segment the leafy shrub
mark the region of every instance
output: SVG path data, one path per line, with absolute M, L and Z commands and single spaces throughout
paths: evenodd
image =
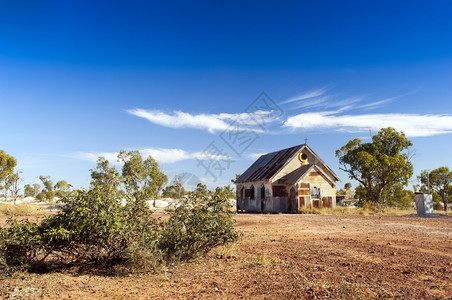
M 227 197 L 218 189 L 212 197 L 202 193 L 198 190 L 189 194 L 185 202 L 175 209 L 174 213 L 165 225 L 160 242 L 160 246 L 167 261 L 178 261 L 191 259 L 209 252 L 213 248 L 236 240 L 240 237 L 238 233 L 234 228 L 228 201 Z
M 11 226 L 0 230 L 0 252 L 5 258 L 4 263 L 9 266 L 17 265 L 32 268 L 57 260 L 61 263 L 80 264 L 94 263 L 103 266 L 117 266 L 130 271 L 151 269 L 160 264 L 190 259 L 206 253 L 214 247 L 236 240 L 239 235 L 235 230 L 225 191 L 219 188 L 213 193 L 207 190 L 206 186 L 200 184 L 196 191 L 190 193 L 185 202 L 175 209 L 174 213 L 169 220 L 165 222 L 151 216 L 152 212 L 147 204 L 146 198 L 150 193 L 146 192 L 153 179 L 139 166 L 153 160 L 141 160 L 137 151 L 127 156 L 119 156 L 129 160 L 124 164 L 129 167 L 124 170 L 122 175 L 103 158 L 99 159 L 98 166 L 92 172 L 92 180 L 90 190 L 79 190 L 68 194 L 60 203 L 60 212 L 44 219 L 39 225 L 25 221 L 11 221 Z M 152 170 L 159 170 L 154 163 Z M 147 176 L 137 176 L 142 173 Z
M 151 212 L 146 202 L 131 198 L 126 200 L 124 205 L 119 193 L 110 193 L 98 188 L 93 188 L 87 191 L 75 191 L 72 195 L 61 202 L 61 212 L 44 219 L 40 225 L 25 221 L 12 220 L 9 228 L 2 229 L 0 233 L 0 249 L 8 266 L 24 266 L 31 269 L 39 267 L 49 259 L 59 259 L 62 263 L 80 264 L 93 263 L 106 266 L 121 264 L 128 272 L 133 271 L 154 269 L 159 265 L 166 262 L 175 262 L 191 259 L 208 252 L 213 248 L 236 240 L 239 236 L 233 226 L 233 221 L 226 197 L 219 192 L 210 197 L 192 193 L 182 205 L 176 208 L 169 220 L 165 222 L 151 216 Z
M 18 221 L 15 219 L 11 219 L 9 227 L 0 231 L 0 248 L 5 264 L 10 267 L 23 267 L 28 268 L 36 261 L 41 260 L 40 256 L 42 252 L 43 243 L 41 238 L 39 226 L 27 220 Z
M 58 256 L 67 262 L 88 263 L 110 263 L 133 257 L 130 250 L 143 248 L 148 249 L 156 249 L 158 237 L 157 222 L 150 217 L 150 210 L 145 203 L 134 203 L 130 201 L 123 207 L 119 198 L 114 195 L 107 196 L 103 190 L 95 188 L 86 191 L 77 191 L 61 203 L 61 212 L 47 218 L 39 225 L 25 221 L 13 220 L 8 228 L 2 230 L 0 237 L 1 250 L 6 258 L 6 264 L 11 265 L 26 265 L 33 268 L 38 265 L 49 255 Z

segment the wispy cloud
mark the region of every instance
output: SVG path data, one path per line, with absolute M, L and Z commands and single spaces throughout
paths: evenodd
M 213 155 L 209 153 L 204 151 L 192 152 L 188 152 L 184 150 L 180 149 L 162 148 L 147 148 L 139 150 L 140 154 L 144 157 L 152 156 L 157 162 L 162 163 L 174 163 L 185 160 L 215 160 L 230 161 L 233 159 L 225 155 Z M 112 163 L 115 164 L 119 164 L 118 159 L 117 161 L 118 152 L 101 152 L 97 153 L 87 152 L 79 152 L 71 155 L 73 158 L 95 162 L 97 161 L 100 156 L 104 157 Z
M 276 121 L 271 111 L 257 111 L 253 113 L 241 113 L 231 114 L 227 113 L 215 114 L 192 114 L 180 111 L 174 111 L 170 114 L 157 110 L 133 109 L 127 111 L 129 114 L 146 119 L 150 122 L 162 126 L 172 128 L 191 128 L 195 129 L 206 130 L 211 133 L 222 131 L 236 131 L 236 130 L 261 132 L 262 130 L 257 126 L 257 123 L 269 123 Z
M 350 132 L 365 132 L 369 130 L 377 131 L 382 128 L 391 126 L 399 130 L 404 131 L 407 136 L 413 137 L 430 136 L 442 134 L 452 133 L 452 115 L 426 115 L 397 113 L 387 114 L 371 114 L 349 115 L 339 115 L 339 112 L 310 112 L 296 115 L 288 118 L 282 127 L 294 129 L 315 130 L 332 130 Z
M 343 110 L 356 108 L 353 105 L 358 103 L 364 100 L 364 96 L 357 96 L 349 97 L 342 100 L 340 96 L 332 94 L 327 94 L 329 88 L 323 88 L 321 89 L 315 90 L 298 95 L 282 102 L 279 104 L 286 104 L 291 103 L 294 109 L 314 109 L 323 108 L 321 109 L 330 108 L 340 108 Z
M 340 110 L 345 110 L 342 108 L 348 108 L 346 109 L 353 108 L 355 107 L 353 105 L 358 103 L 364 100 L 364 97 L 362 96 L 353 96 L 355 97 L 351 97 L 336 101 L 331 101 L 325 106 L 328 108 L 336 108 L 338 107 L 342 109 Z
M 322 89 L 313 90 L 308 92 L 306 92 L 299 94 L 280 103 L 281 104 L 285 104 L 300 101 L 304 100 L 321 96 L 326 93 L 327 89 L 326 88 L 322 88 Z
M 370 110 L 375 109 L 388 103 L 403 97 L 411 95 L 416 93 L 422 89 L 420 88 L 416 88 L 418 89 L 415 89 L 406 93 L 391 97 L 390 97 L 380 100 L 364 104 L 357 107 L 365 110 Z
M 370 110 L 375 109 L 395 99 L 395 97 L 391 97 L 393 98 L 388 98 L 386 99 L 373 102 L 364 104 L 358 107 L 363 109 Z
M 265 154 L 268 154 L 266 153 L 251 153 L 247 155 L 249 159 L 250 158 L 252 160 L 256 160 L 260 157 Z
M 324 96 L 322 97 L 316 98 L 308 100 L 308 99 L 301 101 L 296 104 L 296 108 L 309 108 L 325 105 L 328 99 L 330 99 L 330 97 L 328 96 Z
M 417 93 L 420 89 L 420 88 L 395 96 L 373 101 L 369 97 L 359 96 L 354 96 L 343 99 L 339 99 L 342 96 L 327 94 L 329 89 L 325 88 L 315 90 L 298 95 L 282 102 L 281 104 L 285 104 L 290 103 L 294 104 L 293 108 L 298 109 L 319 109 L 340 108 L 341 111 L 353 109 L 372 110 L 382 106 L 397 99 Z

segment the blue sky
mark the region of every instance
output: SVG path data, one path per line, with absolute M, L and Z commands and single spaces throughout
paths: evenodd
M 381 127 L 392 126 L 405 132 L 413 142 L 412 157 L 416 175 L 422 170 L 452 165 L 450 157 L 452 125 L 452 3 L 447 1 L 204 1 L 0 1 L 0 128 L 0 148 L 16 157 L 25 183 L 38 182 L 38 175 L 50 175 L 55 182 L 64 179 L 76 187 L 87 187 L 97 155 L 112 159 L 120 149 L 139 149 L 145 155 L 153 155 L 170 178 L 183 172 L 192 173 L 211 186 L 229 184 L 235 173 L 242 173 L 258 155 L 303 143 L 306 136 L 309 144 L 342 179 L 341 186 L 350 179 L 340 170 L 334 152 L 352 138 L 361 137 L 366 140 Z

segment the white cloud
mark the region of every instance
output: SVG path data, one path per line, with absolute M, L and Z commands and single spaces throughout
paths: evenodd
M 377 101 L 376 101 L 359 106 L 358 108 L 361 108 L 366 110 L 370 110 L 375 109 L 381 106 L 394 100 L 414 94 L 421 90 L 418 88 L 416 89 L 403 94 L 391 97 Z
M 174 163 L 185 160 L 192 160 L 196 159 L 201 160 L 215 160 L 232 161 L 232 158 L 226 155 L 214 155 L 210 153 L 204 151 L 192 152 L 188 152 L 184 150 L 180 149 L 156 148 L 148 148 L 139 150 L 140 154 L 145 158 L 151 155 L 158 163 Z M 72 155 L 73 158 L 95 162 L 98 160 L 98 157 L 102 156 L 114 164 L 119 164 L 118 159 L 117 161 L 118 152 L 106 152 L 100 153 L 80 152 Z
M 364 97 L 362 96 L 353 96 L 355 97 L 350 97 L 342 100 L 331 102 L 326 105 L 326 107 L 337 107 L 341 108 L 345 107 L 349 108 L 353 108 L 352 104 L 354 104 L 360 102 L 364 100 Z
M 325 97 L 313 98 L 315 99 L 301 101 L 297 104 L 296 108 L 306 108 L 317 107 L 323 105 L 325 105 L 326 101 L 330 98 L 327 96 L 323 96 Z
M 353 132 L 365 132 L 369 130 L 378 131 L 382 128 L 391 126 L 400 131 L 404 131 L 407 136 L 414 137 L 429 136 L 443 134 L 452 133 L 452 115 L 429 115 L 407 114 L 398 113 L 388 114 L 373 114 L 351 115 L 338 115 L 338 112 L 311 112 L 300 114 L 295 116 L 289 117 L 283 125 L 283 127 L 294 129 L 303 129 L 307 130 L 322 129 L 330 129 L 338 131 Z
M 251 153 L 247 155 L 249 159 L 250 158 L 252 160 L 256 160 L 260 157 L 265 154 L 268 154 L 266 153 Z
M 374 109 L 383 105 L 397 98 L 395 97 L 391 97 L 393 98 L 388 98 L 386 99 L 373 102 L 369 103 L 359 106 L 359 108 L 370 110 Z
M 303 100 L 313 98 L 318 97 L 324 94 L 327 90 L 326 88 L 322 88 L 324 89 L 319 89 L 308 92 L 307 92 L 300 94 L 299 94 L 280 103 L 281 104 L 285 104 Z
M 150 122 L 161 126 L 173 128 L 191 128 L 203 130 L 206 130 L 211 133 L 219 131 L 233 131 L 237 130 L 244 131 L 249 131 L 262 132 L 262 129 L 258 128 L 256 124 L 269 123 L 276 120 L 270 111 L 257 111 L 253 113 L 242 113 L 230 114 L 226 113 L 216 114 L 198 114 L 196 115 L 180 111 L 174 111 L 170 114 L 155 110 L 133 109 L 127 111 L 129 114 L 146 119 Z

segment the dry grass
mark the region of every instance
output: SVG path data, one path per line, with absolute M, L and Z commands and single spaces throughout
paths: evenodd
M 237 258 L 237 244 L 235 243 L 232 243 L 220 246 L 219 246 L 215 248 L 211 251 L 211 255 L 219 259 L 226 259 Z
M 414 215 L 418 212 L 414 209 L 388 208 L 385 208 L 381 210 L 365 207 L 361 208 L 353 207 L 338 207 L 332 208 L 306 208 L 298 210 L 302 214 L 309 214 L 332 215 L 350 215 L 373 216 L 395 216 Z M 443 215 L 452 216 L 452 211 L 447 211 L 447 212 L 440 210 L 434 210 L 434 214 L 439 214 Z
M 310 214 L 333 215 L 357 215 L 368 216 L 379 215 L 377 216 L 384 215 L 389 215 L 398 216 L 405 215 L 416 214 L 416 210 L 410 209 L 405 209 L 389 208 L 381 210 L 376 210 L 368 208 L 343 207 L 342 207 L 337 207 L 333 208 L 309 208 L 301 209 L 299 213 L 306 214 Z
M 35 205 L 29 204 L 0 204 L 0 216 L 16 217 L 19 216 L 41 216 L 49 214 L 44 208 Z
M 272 265 L 282 263 L 280 258 L 277 254 L 273 254 L 263 253 L 262 254 L 254 255 L 251 258 L 251 263 L 253 266 L 264 267 L 272 266 Z

